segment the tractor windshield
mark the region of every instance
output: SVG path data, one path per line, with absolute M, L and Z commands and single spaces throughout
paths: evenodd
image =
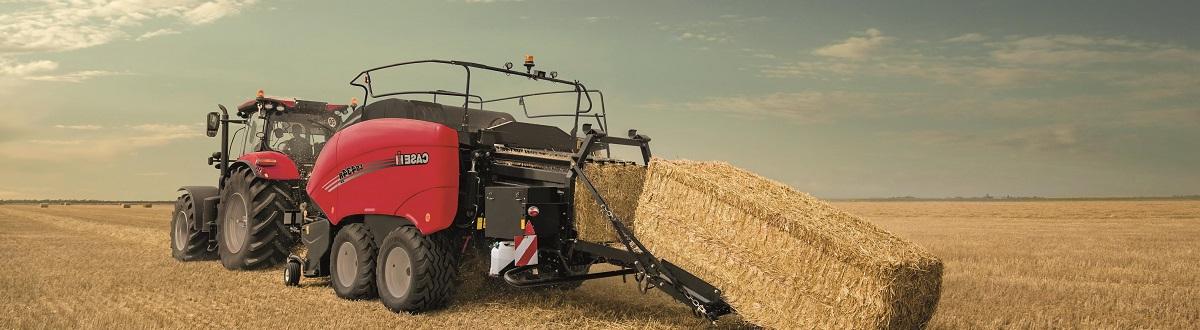
M 313 164 L 328 138 L 332 135 L 333 129 L 338 123 L 339 117 L 332 115 L 327 115 L 287 112 L 276 112 L 270 118 L 268 130 L 271 134 L 268 143 L 271 150 L 282 152 L 298 164 L 305 165 Z

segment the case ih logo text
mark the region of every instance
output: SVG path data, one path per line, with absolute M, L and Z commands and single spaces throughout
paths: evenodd
M 429 163 L 429 157 L 428 153 L 420 153 L 406 154 L 398 152 L 395 157 L 395 166 L 421 165 Z

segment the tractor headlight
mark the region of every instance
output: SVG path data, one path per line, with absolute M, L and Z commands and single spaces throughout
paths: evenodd
M 265 109 L 269 110 L 273 110 L 275 107 L 276 106 L 272 103 L 266 103 L 264 106 Z

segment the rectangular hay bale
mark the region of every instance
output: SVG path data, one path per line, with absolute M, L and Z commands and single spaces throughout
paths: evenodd
M 656 255 L 678 265 L 723 290 L 725 297 L 743 318 L 758 325 L 772 328 L 905 329 L 924 327 L 934 312 L 940 294 L 942 263 L 921 247 L 901 239 L 865 221 L 790 187 L 724 163 L 656 160 L 648 167 L 635 214 L 637 236 Z
M 611 210 L 626 225 L 632 228 L 638 199 L 641 193 L 644 181 L 646 167 L 632 164 L 590 164 L 585 167 L 585 174 L 605 199 Z M 575 226 L 579 234 L 579 239 L 592 242 L 617 242 L 614 229 L 607 218 L 601 211 L 599 205 L 591 192 L 581 183 L 577 183 L 574 191 L 575 205 Z

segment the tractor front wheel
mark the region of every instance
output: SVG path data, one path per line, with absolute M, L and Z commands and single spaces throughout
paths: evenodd
M 171 245 L 172 257 L 181 261 L 210 260 L 216 256 L 212 251 L 208 251 L 208 243 L 209 233 L 200 232 L 199 227 L 200 219 L 196 219 L 196 202 L 190 194 L 185 194 L 176 200 L 171 225 Z
M 381 302 L 392 311 L 416 313 L 435 309 L 445 305 L 449 302 L 454 290 L 457 267 L 457 258 L 447 235 L 441 232 L 426 236 L 412 226 L 406 225 L 395 229 L 385 237 L 380 248 L 376 274 L 377 286 Z
M 257 178 L 249 168 L 242 167 L 233 171 L 226 181 L 217 227 L 220 259 L 225 268 L 233 270 L 259 269 L 276 265 L 285 260 L 296 240 L 283 222 L 284 212 L 292 204 L 284 187 L 280 183 Z

